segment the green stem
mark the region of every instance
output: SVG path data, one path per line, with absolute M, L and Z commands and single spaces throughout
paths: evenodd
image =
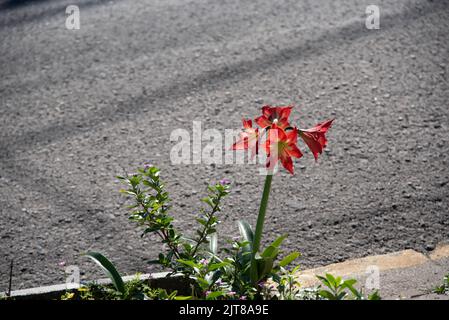
M 219 196 L 215 205 L 210 214 L 206 223 L 203 228 L 201 235 L 197 242 L 195 247 L 194 247 L 193 252 L 190 256 L 195 257 L 196 254 L 199 247 L 204 241 L 207 235 L 207 231 L 208 231 L 210 227 L 210 223 L 214 215 L 218 210 L 218 208 L 221 198 L 221 196 Z
M 259 250 L 260 245 L 262 236 L 265 217 L 266 211 L 268 204 L 269 195 L 271 187 L 272 177 L 273 177 L 272 172 L 269 172 L 266 177 L 262 198 L 260 205 L 256 226 L 252 247 L 251 267 L 250 270 L 251 280 L 253 284 L 258 280 L 257 267 L 255 259 L 256 254 Z

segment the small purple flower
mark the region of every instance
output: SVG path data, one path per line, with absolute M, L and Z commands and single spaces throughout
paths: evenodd
M 247 297 L 246 296 L 242 296 L 238 299 L 241 300 L 247 300 Z
M 202 259 L 198 262 L 201 264 L 205 266 L 210 262 L 206 259 Z
M 224 186 L 229 185 L 231 184 L 231 180 L 226 178 L 225 178 L 221 180 L 220 179 L 219 183 Z
M 211 291 L 206 291 L 205 294 L 206 297 L 213 292 Z
M 147 163 L 145 164 L 144 165 L 144 170 L 147 170 L 152 167 L 152 165 Z
M 228 294 L 229 296 L 233 296 L 236 295 L 236 292 L 232 291 L 229 291 Z
M 62 261 L 57 264 L 61 267 L 64 267 L 66 264 L 66 262 L 64 261 Z

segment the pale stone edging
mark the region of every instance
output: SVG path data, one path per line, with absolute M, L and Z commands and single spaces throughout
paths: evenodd
M 322 275 L 329 273 L 335 276 L 347 277 L 361 275 L 365 274 L 368 269 L 373 266 L 377 267 L 379 271 L 382 271 L 394 269 L 401 269 L 420 265 L 430 261 L 435 261 L 444 258 L 449 257 L 449 244 L 439 244 L 435 250 L 430 253 L 428 257 L 426 255 L 410 249 L 387 254 L 370 256 L 362 258 L 354 259 L 317 268 L 300 271 L 297 278 L 302 286 L 309 287 L 318 284 L 319 282 L 315 275 Z

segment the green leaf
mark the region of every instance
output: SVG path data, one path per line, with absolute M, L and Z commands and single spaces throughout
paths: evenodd
M 262 257 L 266 258 L 270 258 L 274 260 L 278 254 L 279 252 L 279 250 L 275 247 L 271 245 L 265 249 L 261 255 Z
M 349 288 L 353 286 L 356 282 L 357 284 L 357 280 L 353 279 L 350 279 L 346 280 L 343 284 L 343 286 L 345 286 Z
M 153 259 L 155 260 L 150 260 L 146 262 L 149 264 L 158 264 L 161 262 L 159 260 Z
M 91 259 L 101 267 L 106 273 L 108 275 L 117 291 L 124 295 L 125 292 L 125 287 L 122 279 L 120 275 L 112 263 L 105 257 L 101 254 L 97 252 L 88 252 L 84 254 L 84 255 Z
M 287 266 L 288 265 L 300 256 L 300 253 L 298 252 L 293 252 L 282 259 L 279 263 L 280 266 L 283 267 Z
M 193 268 L 200 269 L 201 266 L 200 265 L 195 263 L 195 262 L 188 260 L 178 259 L 177 261 L 185 265 L 189 266 Z
M 325 290 L 320 290 L 318 293 L 321 297 L 329 300 L 335 300 L 335 296 L 330 292 Z
M 340 293 L 339 293 L 336 298 L 338 300 L 342 300 L 346 297 L 347 293 L 344 291 Z
M 208 197 L 204 197 L 206 198 L 201 199 L 201 201 L 206 203 L 213 208 L 215 207 L 215 205 L 212 199 L 213 198 Z
M 270 258 L 266 258 L 260 257 L 255 260 L 257 265 L 257 273 L 258 271 L 257 277 L 258 279 L 256 280 L 259 280 L 263 278 L 270 273 L 273 267 L 274 261 L 274 259 Z
M 175 295 L 174 300 L 182 300 L 180 301 L 185 300 L 191 300 L 192 298 L 192 296 L 176 296 Z
M 120 189 L 119 192 L 122 193 L 131 195 L 136 196 L 136 193 L 135 192 L 123 189 Z
M 224 273 L 220 270 L 216 270 L 213 274 L 210 282 L 213 284 L 215 284 L 222 275 Z
M 209 248 L 210 252 L 214 254 L 215 256 L 217 253 L 217 233 L 213 233 L 215 234 L 211 234 L 209 240 Z
M 328 273 L 326 274 L 325 275 L 326 279 L 327 279 L 329 284 L 334 288 L 336 288 L 338 283 L 337 282 L 337 281 L 333 275 Z
M 206 296 L 207 300 L 209 300 L 217 298 L 224 295 L 225 294 L 221 291 L 214 291 L 216 292 L 212 292 Z
M 205 289 L 209 287 L 210 285 L 210 283 L 206 280 L 200 277 L 196 277 L 195 279 L 202 288 Z
M 285 234 L 281 236 L 276 239 L 271 245 L 272 246 L 276 248 L 278 248 L 282 243 L 285 238 L 289 235 Z
M 190 243 L 184 242 L 182 245 L 184 249 L 186 252 L 190 252 L 192 249 L 192 245 Z
M 209 271 L 213 271 L 220 268 L 230 265 L 230 263 L 226 262 L 220 262 L 222 263 L 217 263 L 211 264 L 208 268 Z
M 316 276 L 325 286 L 330 288 L 331 286 L 331 285 L 328 280 L 328 279 L 322 276 L 316 275 Z
M 368 296 L 368 300 L 381 300 L 381 296 L 379 294 L 377 290 L 375 291 Z
M 362 297 L 361 291 L 360 293 L 353 285 L 358 281 L 354 279 L 348 279 L 350 280 L 346 280 L 341 287 L 349 289 L 354 296 L 358 299 L 362 299 L 363 295 Z
M 254 238 L 254 234 L 251 227 L 247 222 L 243 220 L 240 220 L 236 223 L 238 223 L 239 230 L 242 237 L 245 241 L 247 241 L 252 245 Z

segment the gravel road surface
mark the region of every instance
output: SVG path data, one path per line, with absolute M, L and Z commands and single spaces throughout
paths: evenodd
M 25 1 L 0 1 L 0 292 L 7 289 L 10 260 L 15 259 L 13 289 L 64 282 L 64 265 L 79 265 L 85 278 L 92 279 L 102 274 L 93 263 L 79 256 L 86 250 L 98 250 L 113 260 L 124 275 L 155 270 L 147 264 L 161 248 L 156 239 L 140 237 L 139 229 L 127 220 L 126 204 L 115 176 L 147 162 L 159 165 L 173 200 L 173 210 L 178 228 L 191 231 L 207 184 L 226 178 L 233 180 L 233 191 L 223 206 L 220 238 L 237 236 L 236 220 L 244 218 L 254 224 L 264 181 L 254 165 L 172 165 L 169 160 L 172 130 L 181 128 L 192 132 L 192 121 L 202 121 L 203 130 L 240 128 L 242 117 L 255 117 L 263 104 L 296 104 L 292 117 L 300 127 L 309 127 L 324 119 L 337 118 L 329 134 L 329 145 L 317 164 L 303 144 L 304 157 L 295 163 L 296 174 L 292 177 L 284 171 L 274 179 L 266 228 L 266 239 L 288 232 L 285 249 L 302 251 L 301 265 L 308 267 L 409 248 L 427 252 L 439 242 L 449 240 L 449 1 L 390 0 L 380 1 L 339 0 L 207 0 Z M 79 5 L 81 22 L 79 31 L 65 28 L 66 5 Z M 373 3 L 380 7 L 380 30 L 365 28 L 366 6 Z

